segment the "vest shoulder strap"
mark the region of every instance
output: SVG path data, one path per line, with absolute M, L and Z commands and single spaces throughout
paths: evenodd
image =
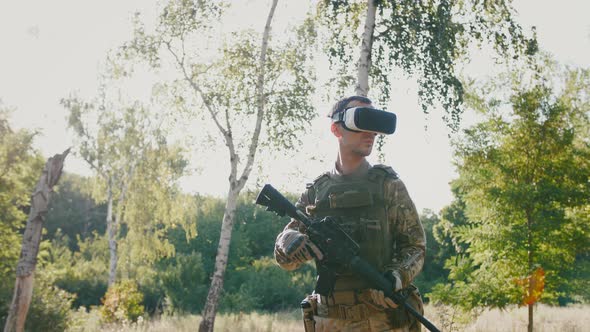
M 377 175 L 375 176 L 384 177 L 390 177 L 394 179 L 398 179 L 399 177 L 397 173 L 389 166 L 381 164 L 376 164 L 368 171 L 371 173 Z
M 324 182 L 329 179 L 329 172 L 325 172 L 313 180 L 313 182 L 307 184 L 306 187 L 308 188 L 320 185 Z
M 316 178 L 311 182 L 306 184 L 307 194 L 309 203 L 313 205 L 318 188 L 330 178 L 329 176 L 330 172 L 324 172 Z

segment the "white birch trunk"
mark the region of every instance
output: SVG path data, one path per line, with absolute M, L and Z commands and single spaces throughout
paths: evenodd
M 109 177 L 107 185 L 107 214 L 106 218 L 108 239 L 110 259 L 109 264 L 109 268 L 108 287 L 112 286 L 116 280 L 117 255 L 116 228 L 116 220 L 113 219 L 113 200 L 112 179 Z
M 123 185 L 121 189 L 121 193 L 117 201 L 117 212 L 113 219 L 113 203 L 114 197 L 112 189 L 113 188 L 112 177 L 108 179 L 107 198 L 107 227 L 109 246 L 110 257 L 108 286 L 110 286 L 116 282 L 116 273 L 118 261 L 117 244 L 117 237 L 118 225 L 121 223 L 123 215 L 123 211 L 129 184 L 134 174 L 137 164 L 133 164 L 129 170 L 127 176 L 127 180 L 123 180 Z
M 43 225 L 50 200 L 50 195 L 53 191 L 52 189 L 57 183 L 62 174 L 63 164 L 65 158 L 69 152 L 69 149 L 62 154 L 58 154 L 48 159 L 40 178 L 31 197 L 31 206 L 23 238 L 21 253 L 16 270 L 16 278 L 14 295 L 3 332 L 10 332 L 15 331 L 20 332 L 24 330 L 26 318 L 32 297 L 34 278 L 34 273 L 36 266 Z
M 374 35 L 376 12 L 376 7 L 373 0 L 367 0 L 368 5 L 366 19 L 360 47 L 360 55 L 358 63 L 357 82 L 355 89 L 356 96 L 367 96 L 369 89 L 369 73 L 371 65 L 371 54 Z
M 247 181 L 252 169 L 257 149 L 265 108 L 265 99 L 264 92 L 265 74 L 264 69 L 266 62 L 266 55 L 272 20 L 278 1 L 279 0 L 273 0 L 267 19 L 263 35 L 259 63 L 259 71 L 257 83 L 257 90 L 258 94 L 257 103 L 257 113 L 256 122 L 248 152 L 246 164 L 241 176 L 237 179 L 237 166 L 239 158 L 236 154 L 229 125 L 227 132 L 222 131 L 230 152 L 231 171 L 229 179 L 230 181 L 230 188 L 225 208 L 217 254 L 216 259 L 215 268 L 202 317 L 203 317 L 199 327 L 199 332 L 213 332 L 216 313 L 220 295 L 223 288 L 224 275 L 226 270 L 236 207 L 239 194 Z
M 209 290 L 205 307 L 202 314 L 203 319 L 199 327 L 199 331 L 213 331 L 215 317 L 220 295 L 223 289 L 224 276 L 226 269 L 229 252 L 235 212 L 239 195 L 239 191 L 230 189 L 225 207 L 216 259 L 214 272 Z

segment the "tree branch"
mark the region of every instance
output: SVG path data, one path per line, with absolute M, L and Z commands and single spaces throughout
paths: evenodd
M 367 0 L 368 5 L 367 10 L 367 14 L 363 33 L 362 37 L 357 76 L 357 84 L 355 88 L 356 94 L 360 96 L 367 96 L 369 89 L 368 81 L 369 77 L 369 72 L 371 65 L 371 53 L 373 41 L 373 37 L 375 26 L 376 9 L 375 0 Z
M 200 87 L 192 78 L 192 76 L 189 76 L 186 69 L 184 61 L 184 53 L 182 60 L 178 55 L 172 48 L 170 41 L 165 41 L 164 43 L 171 54 L 172 54 L 180 68 L 186 81 L 188 82 L 193 89 L 201 98 L 205 106 L 212 118 L 217 127 L 222 134 L 226 140 L 231 139 L 228 135 L 227 131 L 220 123 L 215 112 L 209 102 L 204 93 Z
M 267 18 L 262 40 L 261 50 L 259 62 L 259 72 L 257 86 L 258 101 L 257 106 L 258 108 L 256 118 L 256 123 L 248 153 L 246 165 L 238 182 L 238 185 L 241 189 L 245 184 L 251 172 L 257 148 L 265 109 L 265 102 L 266 100 L 264 92 L 266 54 L 268 46 L 268 41 L 270 34 L 272 19 L 274 15 L 278 0 L 273 0 L 273 2 Z

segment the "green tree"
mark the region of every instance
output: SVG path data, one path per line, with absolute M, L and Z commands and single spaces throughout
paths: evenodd
M 21 242 L 19 233 L 22 229 L 26 220 L 26 208 L 30 203 L 30 195 L 33 188 L 43 167 L 43 161 L 39 153 L 33 149 L 32 144 L 36 133 L 26 130 L 13 130 L 8 122 L 8 118 L 11 111 L 0 103 L 0 242 L 1 246 L 0 255 L 0 272 L 2 276 L 3 285 L 7 284 L 6 276 L 12 285 Z
M 52 239 L 44 258 L 43 270 L 54 276 L 54 285 L 75 295 L 73 306 L 78 307 L 83 306 L 87 308 L 100 305 L 101 299 L 108 289 L 108 269 L 109 255 L 108 240 L 105 234 L 94 232 L 83 239 L 78 234 L 76 244 L 76 250 L 72 250 L 68 247 L 71 242 L 67 236 L 58 231 Z
M 4 106 L 0 100 L 0 283 L 0 310 L 2 314 L 0 322 L 3 327 L 11 301 L 17 262 L 19 257 L 22 239 L 20 234 L 24 227 L 27 218 L 26 210 L 30 203 L 30 196 L 43 167 L 44 162 L 41 156 L 32 146 L 36 133 L 28 130 L 13 130 L 9 122 L 9 116 L 12 110 Z
M 496 82 L 497 86 L 512 86 L 512 97 L 506 103 L 489 89 L 471 96 L 470 104 L 482 113 L 484 121 L 465 131 L 464 139 L 455 143 L 459 178 L 453 182 L 461 191 L 465 204 L 466 224 L 457 226 L 453 235 L 458 242 L 467 246 L 465 254 L 458 264 L 450 265 L 450 278 L 455 284 L 441 287 L 435 291 L 442 299 L 450 294 L 459 297 L 462 305 L 468 308 L 481 307 L 503 307 L 509 304 L 529 305 L 529 331 L 533 330 L 533 306 L 536 301 L 555 303 L 563 286 L 569 283 L 564 277 L 578 268 L 575 264 L 588 247 L 590 226 L 576 212 L 583 211 L 590 197 L 590 147 L 589 142 L 590 72 L 583 70 L 573 70 L 565 73 L 555 85 L 562 88 L 552 87 L 547 72 L 538 72 L 532 76 L 532 85 L 525 86 L 524 75 L 513 75 L 512 80 Z
M 47 230 L 46 238 L 53 239 L 58 236 L 58 231 L 62 234 L 67 236 L 68 241 L 67 246 L 73 251 L 79 250 L 76 240 L 78 236 L 83 240 L 92 235 L 95 231 L 99 234 L 105 234 L 106 228 L 106 205 L 97 203 L 92 195 L 93 179 L 81 176 L 76 174 L 64 172 L 54 196 L 51 202 L 45 225 Z
M 29 207 L 31 194 L 43 167 L 44 161 L 39 152 L 32 147 L 36 132 L 23 129 L 15 130 L 10 126 L 9 117 L 12 110 L 8 109 L 0 101 L 0 325 L 4 326 L 7 318 L 15 284 L 16 268 L 22 242 L 22 234 L 27 218 L 26 212 Z M 69 324 L 69 310 L 73 299 L 72 295 L 54 286 L 51 279 L 42 271 L 37 273 L 36 284 L 28 313 L 25 327 L 27 330 L 38 329 L 46 331 L 63 331 Z M 44 255 L 44 251 L 41 247 L 39 259 Z
M 296 309 L 303 293 L 312 289 L 314 278 L 313 267 L 309 266 L 294 273 L 285 274 L 276 265 L 267 263 L 272 257 L 276 234 L 289 222 L 288 218 L 281 218 L 265 212 L 254 204 L 255 194 L 249 192 L 241 195 L 237 205 L 235 226 L 232 231 L 232 240 L 224 285 L 224 290 L 219 311 L 245 311 L 254 298 L 264 298 L 264 302 L 254 306 L 262 310 L 274 311 L 287 308 Z M 195 200 L 198 225 L 198 236 L 187 241 L 184 230 L 180 228 L 168 231 L 168 236 L 176 249 L 177 256 L 163 259 L 158 265 L 162 279 L 162 285 L 174 311 L 199 312 L 204 306 L 209 281 L 208 276 L 213 273 L 219 239 L 221 219 L 224 211 L 224 201 L 218 198 L 197 196 Z M 268 285 L 276 284 L 286 297 L 278 296 L 274 287 L 256 287 L 263 275 L 272 276 L 273 280 L 267 279 Z M 289 196 L 294 201 L 296 196 Z M 258 270 L 262 275 L 256 275 Z
M 170 146 L 163 144 L 157 147 L 145 150 L 143 162 L 138 165 L 136 176 L 130 184 L 125 210 L 125 220 L 121 223 L 123 230 L 120 242 L 121 262 L 120 271 L 127 278 L 136 278 L 139 266 L 152 266 L 159 258 L 175 256 L 175 249 L 165 235 L 170 228 L 180 227 L 186 231 L 187 239 L 196 236 L 196 222 L 193 216 L 195 208 L 194 203 L 191 197 L 181 192 L 179 185 L 179 179 L 186 174 L 187 161 L 184 157 L 184 150 L 178 145 Z
M 281 45 L 271 44 L 270 33 L 272 21 L 278 0 L 273 0 L 262 35 L 251 31 L 233 33 L 227 39 L 219 42 L 220 50 L 212 55 L 203 51 L 202 45 L 210 44 L 212 38 L 218 37 L 211 32 L 223 21 L 223 6 L 218 2 L 173 0 L 166 3 L 157 20 L 155 31 L 151 33 L 146 32 L 146 27 L 137 19 L 134 39 L 123 46 L 119 59 L 145 59 L 153 69 L 175 67 L 177 76 L 171 84 L 173 99 L 180 110 L 191 110 L 190 118 L 208 121 L 227 148 L 229 159 L 228 190 L 215 265 L 200 330 L 212 331 L 227 264 L 238 197 L 248 180 L 254 165 L 256 154 L 261 147 L 272 145 L 285 148 L 294 148 L 299 141 L 297 133 L 302 131 L 315 115 L 313 108 L 310 104 L 314 75 L 308 61 L 313 48 L 315 33 L 311 20 L 306 20 L 302 27 L 295 30 L 295 34 Z M 119 66 L 121 74 L 125 74 L 125 66 Z
M 523 34 L 521 28 L 514 20 L 515 12 L 509 1 L 452 1 L 446 0 L 434 1 L 325 0 L 320 2 L 319 21 L 325 24 L 329 32 L 327 50 L 332 67 L 336 67 L 339 92 L 356 85 L 355 94 L 367 96 L 369 89 L 369 76 L 372 80 L 372 86 L 378 88 L 380 105 L 386 105 L 390 98 L 391 76 L 395 69 L 401 69 L 405 74 L 415 75 L 419 85 L 418 93 L 424 113 L 438 100 L 446 111 L 445 120 L 454 130 L 458 128 L 464 94 L 464 87 L 457 75 L 457 64 L 468 55 L 469 48 L 474 44 L 491 46 L 500 56 L 510 59 L 515 58 L 524 53 L 533 54 L 537 48 L 535 39 L 528 40 Z
M 444 268 L 444 262 L 448 257 L 446 247 L 446 243 L 437 241 L 434 239 L 436 238 L 435 229 L 441 222 L 439 216 L 431 210 L 423 210 L 420 217 L 426 236 L 426 242 L 427 246 L 426 251 L 426 255 L 422 271 L 417 277 L 414 282 L 424 296 L 426 301 L 429 301 L 429 293 L 434 285 L 445 281 L 447 274 Z
M 109 271 L 109 286 L 114 282 L 117 274 L 118 252 L 117 248 L 121 229 L 124 225 L 128 234 L 141 234 L 146 236 L 135 237 L 137 248 L 151 240 L 152 253 L 159 254 L 162 246 L 166 247 L 163 251 L 169 253 L 171 249 L 160 234 L 159 227 L 179 222 L 179 217 L 186 211 L 182 205 L 171 206 L 171 201 L 176 201 L 178 197 L 177 180 L 183 175 L 187 164 L 183 157 L 183 150 L 167 142 L 166 119 L 137 101 L 129 104 L 121 100 L 119 88 L 115 85 L 108 90 L 107 82 L 103 82 L 99 90 L 99 96 L 94 100 L 87 102 L 75 97 L 62 100 L 62 104 L 69 110 L 69 126 L 73 129 L 79 140 L 78 154 L 96 171 L 96 190 L 99 201 L 106 201 L 107 208 L 106 222 L 110 256 Z M 126 253 L 131 250 L 128 243 Z
M 160 270 L 161 270 L 160 277 L 162 281 L 162 287 L 169 303 L 172 307 L 170 311 L 175 312 L 173 311 L 196 313 L 202 310 L 203 305 L 207 295 L 207 275 L 203 266 L 202 257 L 200 253 L 192 252 L 188 254 L 179 253 L 172 259 L 166 259 L 166 261 L 161 263 Z
M 137 166 L 143 159 L 142 154 L 148 142 L 147 128 L 150 124 L 146 109 L 138 104 L 127 106 L 114 102 L 107 96 L 108 90 L 104 81 L 100 86 L 98 99 L 89 103 L 74 96 L 62 100 L 62 105 L 69 110 L 68 125 L 78 137 L 78 153 L 97 174 L 99 181 L 98 186 L 102 187 L 99 195 L 103 197 L 107 204 L 107 210 L 106 221 L 110 255 L 109 272 L 109 286 L 116 281 L 117 257 L 117 238 L 127 193 L 129 185 L 135 173 Z

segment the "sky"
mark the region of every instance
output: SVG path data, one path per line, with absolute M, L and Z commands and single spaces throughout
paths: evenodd
M 108 50 L 116 47 L 131 37 L 131 17 L 134 12 L 141 11 L 148 20 L 155 15 L 155 0 L 102 1 L 74 0 L 34 1 L 27 0 L 19 1 L 2 0 L 0 4 L 0 98 L 3 106 L 12 108 L 11 124 L 15 127 L 40 130 L 35 145 L 46 158 L 73 145 L 73 134 L 67 130 L 66 111 L 58 102 L 75 91 L 83 96 L 91 96 L 96 93 L 98 74 Z M 385 163 L 391 165 L 400 174 L 418 208 L 438 211 L 452 200 L 448 183 L 456 176 L 452 163 L 452 151 L 449 144 L 448 131 L 437 114 L 426 118 L 419 110 L 415 84 L 407 80 L 397 80 L 392 83 L 392 102 L 387 108 L 398 115 L 398 128 L 395 134 L 387 138 Z M 526 29 L 536 25 L 540 47 L 551 54 L 563 64 L 590 68 L 590 2 L 586 0 L 518 0 L 513 3 L 518 13 L 518 20 Z M 254 173 L 248 186 L 254 191 L 261 183 L 268 182 L 285 191 L 300 192 L 305 188 L 304 184 L 332 167 L 336 156 L 336 143 L 329 133 L 329 122 L 323 116 L 337 97 L 330 101 L 318 101 L 317 109 L 320 115 L 311 125 L 299 151 L 283 158 L 259 156 L 263 166 Z M 227 151 L 220 149 L 209 153 L 206 164 L 201 156 L 193 156 L 194 165 L 199 171 L 195 175 L 183 179 L 182 187 L 189 192 L 222 196 L 227 192 Z M 241 0 L 227 24 L 249 24 L 261 31 L 266 17 L 268 3 L 250 0 Z M 281 25 L 291 21 L 293 17 L 303 17 L 308 1 L 280 1 L 275 19 L 275 32 L 284 29 Z M 484 56 L 475 58 L 466 70 L 479 79 L 490 74 L 491 68 Z M 90 175 L 88 167 L 77 157 L 69 156 L 65 164 L 65 171 Z M 470 115 L 466 114 L 465 122 L 470 123 Z M 370 162 L 377 163 L 376 158 L 370 158 Z

